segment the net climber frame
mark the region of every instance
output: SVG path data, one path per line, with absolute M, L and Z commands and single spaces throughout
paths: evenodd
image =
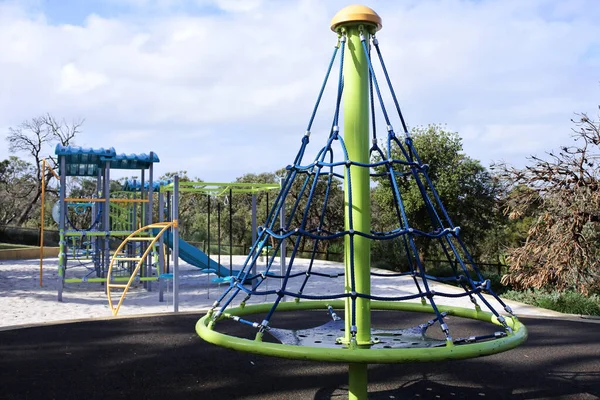
M 196 326 L 197 333 L 206 341 L 225 347 L 258 354 L 297 359 L 349 363 L 349 398 L 367 398 L 367 363 L 393 363 L 471 358 L 500 352 L 516 347 L 526 339 L 527 331 L 510 309 L 493 291 L 489 281 L 484 278 L 460 236 L 460 228 L 453 224 L 428 174 L 428 167 L 418 156 L 389 77 L 375 33 L 381 28 L 381 18 L 372 10 L 363 6 L 350 6 L 340 11 L 332 21 L 332 30 L 338 34 L 338 39 L 314 108 L 294 162 L 289 166 L 280 192 L 240 272 Z M 385 275 L 407 275 L 414 284 L 417 293 L 371 294 L 370 250 L 372 241 L 396 240 L 408 256 L 409 273 Z M 312 276 L 328 276 L 314 269 L 314 257 L 320 242 L 344 239 L 345 258 L 344 287 L 339 293 L 306 294 L 307 284 Z M 325 145 L 318 150 L 313 161 L 303 164 L 316 114 L 338 54 L 339 64 L 335 109 Z M 435 242 L 450 262 L 457 285 L 463 289 L 460 294 L 433 290 L 429 281 L 444 281 L 428 274 L 424 262 L 420 259 L 417 238 Z M 374 231 L 371 226 L 370 185 L 373 176 L 387 179 L 393 196 L 398 226 L 388 231 Z M 302 310 L 328 310 L 333 321 L 311 330 L 288 331 L 271 326 L 271 320 L 277 311 L 297 311 Z M 418 187 L 433 227 L 430 231 L 416 229 L 408 219 L 398 178 L 409 176 Z M 372 329 L 371 310 L 423 312 L 432 313 L 434 318 L 414 328 L 399 330 Z M 489 322 L 497 330 L 485 335 L 454 338 L 444 319 L 453 316 Z M 371 45 L 375 51 L 403 130 L 403 140 L 396 135 L 373 67 Z M 344 200 L 344 230 L 331 232 L 326 225 L 332 204 L 330 194 L 338 182 L 343 182 Z M 255 340 L 231 336 L 216 330 L 220 320 L 231 320 L 256 329 Z M 284 275 L 277 275 L 269 271 L 285 239 L 293 244 Z M 264 273 L 252 276 L 251 272 L 261 251 L 272 240 L 276 243 Z M 285 218 L 284 228 L 276 228 L 286 198 L 295 184 L 300 191 Z M 437 305 L 436 298 L 469 298 L 474 309 Z M 302 241 L 312 244 L 312 256 L 306 268 L 298 261 Z M 380 147 L 377 135 L 376 103 L 386 126 L 387 134 Z M 246 305 L 252 296 L 276 295 L 273 304 Z M 439 326 L 443 339 L 431 340 L 424 335 L 430 326 Z M 280 279 L 279 289 L 262 290 L 262 283 L 271 278 Z M 282 343 L 267 343 L 262 340 L 266 332 Z M 409 336 L 409 342 L 394 343 L 394 336 Z M 246 316 L 266 314 L 261 322 L 253 321 Z M 322 203 L 314 204 L 318 190 L 324 191 Z M 249 280 L 257 280 L 251 289 L 242 284 Z M 294 279 L 301 279 L 296 291 L 292 290 Z M 503 309 L 504 316 L 493 307 L 492 301 Z M 335 310 L 344 310 L 344 320 L 338 317 Z M 238 297 L 243 297 L 238 307 L 233 307 Z M 307 217 L 319 210 L 317 219 Z M 285 302 L 285 296 L 294 298 L 294 302 Z M 343 111 L 343 126 L 339 119 Z

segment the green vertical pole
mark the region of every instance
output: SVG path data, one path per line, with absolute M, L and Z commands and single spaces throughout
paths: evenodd
M 363 6 L 349 6 L 337 13 L 332 22 L 332 30 L 337 31 L 341 28 L 345 31 L 347 39 L 344 56 L 345 61 L 343 73 L 344 83 L 344 120 L 343 135 L 349 159 L 354 162 L 369 163 L 369 72 L 368 61 L 364 51 L 361 36 L 369 43 L 370 32 L 381 27 L 381 18 L 372 10 Z M 370 233 L 371 218 L 370 197 L 370 170 L 364 167 L 352 166 L 345 170 L 345 229 L 357 232 Z M 359 293 L 370 294 L 370 240 L 354 233 L 345 237 L 345 291 L 352 292 L 352 275 L 354 278 L 354 292 Z M 371 344 L 371 313 L 370 300 L 362 298 L 345 298 L 345 342 L 352 348 L 369 348 Z M 349 399 L 362 400 L 367 398 L 367 364 L 349 364 Z M 355 339 L 351 336 L 354 329 L 356 333 Z M 351 306 L 354 300 L 356 304 L 355 309 Z M 354 318 L 356 326 L 351 326 Z
M 347 40 L 344 69 L 344 140 L 350 160 L 363 163 L 369 163 L 369 107 L 368 67 L 359 34 L 359 25 L 346 26 Z M 352 229 L 356 232 L 369 233 L 371 220 L 370 201 L 369 169 L 364 167 L 352 166 L 346 170 L 345 183 L 345 230 Z M 354 266 L 355 291 L 359 293 L 370 293 L 370 240 L 359 235 L 345 236 L 345 263 L 346 291 L 351 292 L 351 267 Z M 356 298 L 356 326 L 357 330 L 356 339 L 358 345 L 368 345 L 370 341 L 370 299 Z M 351 299 L 346 298 L 346 340 L 350 342 L 351 320 Z M 353 255 L 349 243 L 354 240 Z M 350 193 L 352 203 L 350 208 Z M 352 226 L 349 225 L 352 216 Z
M 346 26 L 347 42 L 345 50 L 344 79 L 344 139 L 350 160 L 363 163 L 369 163 L 369 112 L 368 67 L 360 38 L 358 25 Z M 355 232 L 370 233 L 370 200 L 369 169 L 363 167 L 351 166 L 345 176 L 345 229 L 350 230 L 350 213 L 352 213 L 352 227 Z M 370 293 L 370 240 L 359 235 L 345 236 L 345 266 L 346 292 L 352 291 L 351 279 L 352 275 L 351 269 L 352 265 L 354 269 L 355 292 L 360 293 Z M 370 311 L 370 300 L 362 298 L 353 299 L 345 298 L 345 320 L 346 324 L 345 339 L 350 343 L 352 326 L 352 301 L 356 301 L 355 314 L 356 344 L 360 347 L 367 347 L 370 343 L 371 322 Z M 349 399 L 367 399 L 367 364 L 349 364 Z M 352 255 L 350 243 L 354 241 Z M 350 192 L 352 197 L 352 203 L 350 208 Z

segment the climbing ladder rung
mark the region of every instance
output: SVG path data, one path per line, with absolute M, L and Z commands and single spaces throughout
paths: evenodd
M 170 225 L 170 223 L 154 223 L 156 224 L 152 224 L 148 225 L 145 227 L 146 229 L 151 228 L 163 228 Z
M 107 293 L 109 304 L 112 310 L 113 316 L 117 315 L 129 287 L 130 287 L 131 281 L 126 284 L 109 283 L 113 273 L 113 266 L 123 261 L 128 261 L 137 262 L 134 270 L 130 272 L 132 276 L 136 276 L 140 270 L 143 261 L 150 257 L 151 246 L 157 241 L 167 228 L 176 226 L 176 222 L 161 222 L 148 225 L 130 234 L 126 239 L 122 241 L 111 259 L 108 269 Z M 128 242 L 145 241 L 150 242 L 142 257 L 137 257 L 119 256 L 119 254 L 126 254 L 124 248 Z M 113 303 L 111 297 L 111 289 L 123 289 L 120 299 L 116 307 L 113 307 Z M 145 231 L 155 228 L 160 228 L 160 232 L 155 236 L 149 232 L 145 232 L 150 236 L 143 236 Z M 157 277 L 139 277 L 139 281 L 153 280 L 157 280 Z

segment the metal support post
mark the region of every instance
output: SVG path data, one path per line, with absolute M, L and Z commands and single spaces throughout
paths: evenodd
M 370 34 L 381 27 L 381 18 L 372 10 L 363 6 L 349 6 L 338 12 L 332 21 L 331 28 L 334 32 L 346 34 L 347 42 L 344 51 L 345 62 L 343 67 L 344 99 L 343 113 L 344 117 L 343 133 L 349 161 L 366 164 L 370 163 L 369 109 L 369 63 L 363 47 L 363 39 L 369 46 Z M 359 293 L 370 294 L 370 240 L 355 233 L 370 233 L 371 218 L 369 169 L 361 166 L 351 165 L 344 169 L 344 192 L 345 230 L 350 232 L 345 238 L 345 289 L 347 293 Z M 371 347 L 371 308 L 370 299 L 352 296 L 345 299 L 345 333 L 344 340 L 349 347 L 367 348 Z M 349 400 L 367 399 L 367 364 L 349 364 Z
M 173 239 L 173 311 L 178 313 L 179 309 L 179 238 L 178 224 L 179 194 L 179 175 L 174 175 L 174 192 L 172 202 L 172 220 L 174 223 L 172 235 Z
M 257 239 L 257 198 L 255 192 L 252 195 L 252 209 L 251 224 L 252 240 L 252 244 L 255 244 Z M 257 275 L 257 267 L 255 261 L 252 267 L 252 275 L 255 276 Z M 252 279 L 252 289 L 255 290 L 257 286 L 257 279 Z
M 102 266 L 102 277 L 105 278 L 110 279 L 110 277 L 106 277 L 106 273 L 110 262 L 110 229 L 111 231 L 110 222 L 110 161 L 106 161 L 104 171 L 104 184 L 103 193 L 104 197 L 103 214 L 103 229 L 105 233 L 104 240 L 104 263 Z
M 60 237 L 59 248 L 58 282 L 58 290 L 57 299 L 59 302 L 63 302 L 63 294 L 65 279 L 67 260 L 67 246 L 65 232 L 66 213 L 67 207 L 65 202 L 66 194 L 66 161 L 65 156 L 59 156 L 60 174 L 59 203 L 59 208 L 60 212 L 59 217 L 59 233 Z
M 280 275 L 284 276 L 286 272 L 286 240 L 282 238 L 280 249 Z M 286 217 L 285 208 L 285 202 L 282 198 L 282 203 L 280 211 L 280 227 L 283 234 L 286 225 L 285 221 Z M 280 192 L 283 188 L 284 182 L 284 178 L 280 176 Z M 283 289 L 283 281 L 282 279 L 279 287 Z M 285 295 L 280 299 L 283 303 L 285 300 Z
M 159 287 L 159 302 L 164 302 L 164 289 L 165 285 L 161 276 L 165 271 L 165 263 L 164 240 L 164 234 L 159 239 L 159 251 L 157 271 L 157 275 L 159 279 L 158 283 Z M 158 222 L 164 222 L 164 193 L 158 191 Z
M 147 213 L 147 225 L 152 224 L 153 220 L 153 194 L 154 190 L 153 179 L 153 164 L 152 162 L 154 154 L 153 151 L 149 153 L 150 158 L 148 184 L 148 206 L 146 211 Z M 152 262 L 153 258 L 152 251 L 150 251 L 146 260 L 146 267 L 145 276 L 150 277 L 153 273 L 153 266 Z M 146 287 L 148 291 L 152 291 L 152 284 L 151 280 L 146 282 Z

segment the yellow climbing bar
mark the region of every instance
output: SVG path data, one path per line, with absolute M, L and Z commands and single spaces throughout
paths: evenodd
M 177 220 L 170 222 L 163 222 L 155 223 L 148 225 L 145 227 L 140 229 L 140 230 L 147 229 L 158 228 L 162 228 L 165 224 L 169 224 L 169 227 L 177 227 Z
M 113 316 L 117 315 L 131 285 L 136 279 L 136 275 L 138 274 L 143 263 L 151 252 L 154 245 L 167 230 L 178 225 L 176 220 L 172 222 L 154 223 L 141 228 L 130 234 L 120 245 L 113 256 L 108 269 L 106 285 L 108 301 Z M 141 257 L 119 257 L 127 243 L 135 242 L 141 239 L 138 235 L 142 234 L 146 234 L 148 230 L 151 234 L 153 229 L 161 229 L 154 237 L 144 236 L 142 240 L 149 239 L 150 242 Z M 114 265 L 120 261 L 138 261 L 126 284 L 121 284 L 113 283 L 112 273 Z M 114 305 L 112 297 L 112 289 L 119 289 L 123 290 L 116 305 Z

